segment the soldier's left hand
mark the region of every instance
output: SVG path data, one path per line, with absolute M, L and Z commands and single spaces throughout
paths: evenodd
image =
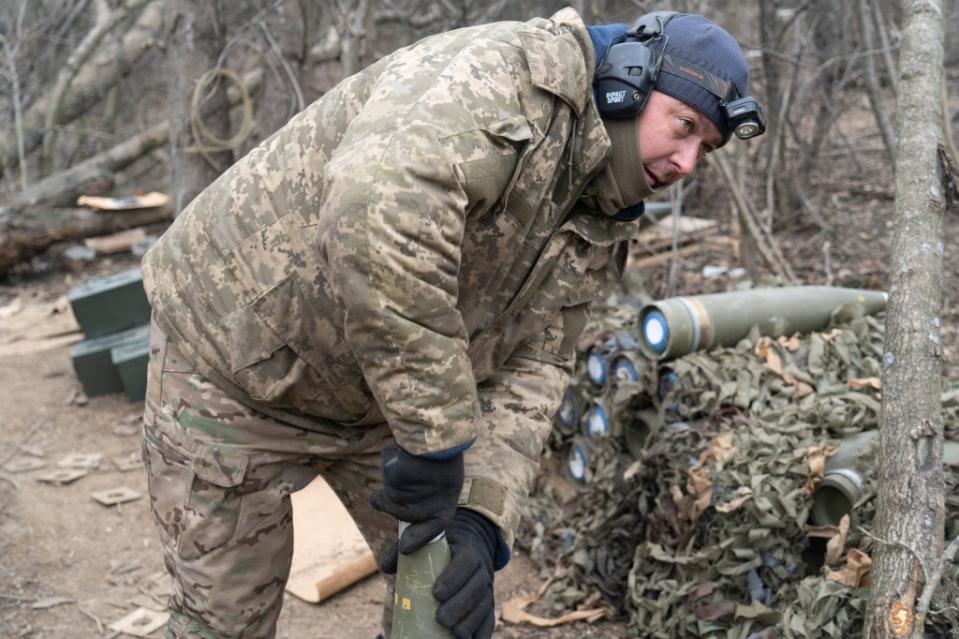
M 495 625 L 494 594 L 494 561 L 497 545 L 497 528 L 481 514 L 462 508 L 457 510 L 452 523 L 445 529 L 451 550 L 451 562 L 435 581 L 433 593 L 439 604 L 437 611 L 437 621 L 452 631 L 456 639 L 490 639 Z

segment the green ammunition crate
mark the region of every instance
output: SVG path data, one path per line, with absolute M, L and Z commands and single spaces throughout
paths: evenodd
M 145 324 L 150 321 L 150 308 L 144 289 L 140 269 L 133 269 L 115 275 L 89 279 L 71 289 L 67 295 L 77 321 L 87 338 L 95 338 Z
M 111 352 L 113 348 L 130 343 L 141 343 L 149 338 L 149 325 L 144 325 L 132 329 L 101 337 L 83 340 L 74 346 L 71 357 L 75 371 L 82 385 L 85 394 L 89 397 L 123 391 L 124 387 L 119 373 L 113 363 Z
M 149 340 L 147 336 L 111 348 L 111 360 L 120 378 L 124 390 L 130 401 L 142 401 L 145 397 L 147 377 L 147 366 L 149 358 Z

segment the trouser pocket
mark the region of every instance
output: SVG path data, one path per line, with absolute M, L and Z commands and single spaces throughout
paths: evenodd
M 151 497 L 151 507 L 165 545 L 175 549 L 178 556 L 185 560 L 197 559 L 230 543 L 236 535 L 243 513 L 244 493 L 256 488 L 243 485 L 250 459 L 247 454 L 201 443 L 192 451 L 180 449 L 151 435 L 148 429 L 145 438 L 144 450 L 148 472 L 148 486 Z

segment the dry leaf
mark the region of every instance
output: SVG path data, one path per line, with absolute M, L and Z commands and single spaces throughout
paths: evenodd
M 847 385 L 850 390 L 860 390 L 870 388 L 877 391 L 881 391 L 881 379 L 874 377 L 869 378 L 855 378 L 847 380 Z
M 642 459 L 638 459 L 633 462 L 630 465 L 623 473 L 623 480 L 629 480 L 638 474 L 642 467 Z
M 809 498 L 824 476 L 825 460 L 836 452 L 836 447 L 831 445 L 817 447 L 811 447 L 807 448 L 807 455 L 809 471 L 803 490 L 804 497 Z
M 807 524 L 805 528 L 806 533 L 809 538 L 829 539 L 838 533 L 838 527 L 834 526 L 819 526 Z
M 848 514 L 843 516 L 838 527 L 837 532 L 827 543 L 827 549 L 826 553 L 825 564 L 829 565 L 837 563 L 841 559 L 848 535 L 850 523 Z
M 733 433 L 723 433 L 715 437 L 701 456 L 697 466 L 701 466 L 707 463 L 714 462 L 722 462 L 729 458 L 734 454 L 736 449 L 732 445 Z
M 831 345 L 834 344 L 835 341 L 842 332 L 842 330 L 838 328 L 834 328 L 828 333 L 823 333 L 822 336 L 825 341 Z
M 845 567 L 840 571 L 835 571 L 828 569 L 825 570 L 825 577 L 851 588 L 867 587 L 869 584 L 868 575 L 871 565 L 871 559 L 867 554 L 858 549 L 851 549 L 848 554 Z
M 772 340 L 767 337 L 763 337 L 758 340 L 754 349 L 754 354 L 764 361 L 764 367 L 779 377 L 785 382 L 795 388 L 795 397 L 800 398 L 808 396 L 814 391 L 810 385 L 800 381 L 793 375 L 784 370 L 782 359 L 778 353 L 772 348 Z M 779 343 L 787 350 L 791 352 L 798 350 L 799 339 L 797 334 L 790 338 L 779 338 Z
M 771 338 L 763 336 L 758 339 L 754 347 L 754 353 L 760 360 L 765 360 L 768 352 L 769 352 L 771 344 Z
M 782 378 L 784 375 L 782 360 L 778 354 L 774 350 L 770 349 L 766 354 L 764 366 L 778 376 Z
M 741 507 L 752 498 L 752 492 L 751 488 L 742 485 L 737 491 L 738 496 L 726 503 L 717 506 L 716 510 L 721 513 L 727 513 L 735 511 Z
M 527 624 L 539 627 L 551 627 L 568 624 L 581 620 L 592 623 L 612 612 L 607 608 L 600 608 L 585 610 L 570 611 L 558 617 L 552 618 L 547 618 L 534 615 L 525 611 L 527 606 L 538 601 L 542 594 L 543 588 L 539 593 L 514 597 L 502 605 L 501 617 L 504 622 L 516 624 Z
M 687 491 L 695 498 L 692 510 L 689 514 L 690 521 L 695 522 L 710 504 L 712 495 L 712 486 L 709 467 L 722 462 L 731 457 L 736 450 L 732 444 L 733 433 L 723 433 L 713 438 L 697 462 L 688 472 Z
M 690 514 L 690 520 L 695 522 L 699 517 L 708 507 L 711 501 L 712 493 L 712 484 L 707 472 L 700 468 L 694 468 L 689 470 L 689 479 L 687 483 L 687 489 L 689 493 L 695 497 L 692 510 Z
M 781 336 L 778 339 L 779 344 L 786 350 L 789 352 L 798 352 L 801 343 L 798 331 L 788 338 Z
M 803 382 L 796 381 L 796 385 L 795 396 L 798 398 L 802 398 L 808 396 L 813 392 L 813 388 L 809 385 Z

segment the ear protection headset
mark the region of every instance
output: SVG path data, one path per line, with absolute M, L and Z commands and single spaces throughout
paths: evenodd
M 710 92 L 718 99 L 729 130 L 742 140 L 761 135 L 765 130 L 765 120 L 757 101 L 750 96 L 742 97 L 733 83 L 685 60 L 664 53 L 666 36 L 664 30 L 669 21 L 678 14 L 671 11 L 658 11 L 641 16 L 621 39 L 611 44 L 596 73 L 597 103 L 601 118 L 624 119 L 635 117 L 642 111 L 655 85 L 657 77 L 662 70 L 680 76 Z M 661 39 L 665 40 L 661 47 L 651 46 Z

